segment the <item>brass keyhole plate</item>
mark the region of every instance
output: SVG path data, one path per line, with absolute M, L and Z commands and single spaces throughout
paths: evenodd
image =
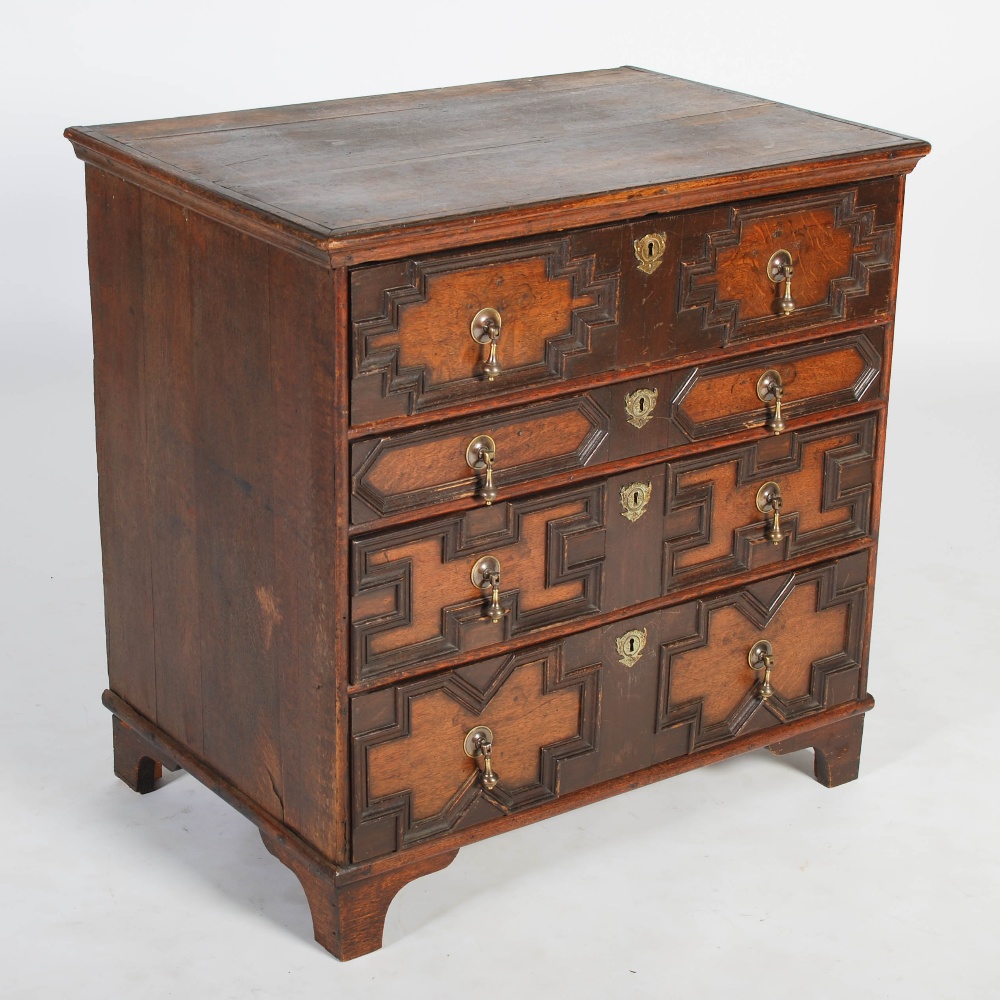
M 623 516 L 632 522 L 637 521 L 645 512 L 651 496 L 652 488 L 652 483 L 642 483 L 636 482 L 620 488 L 620 497 Z
M 666 249 L 666 233 L 650 233 L 634 241 L 634 250 L 638 263 L 638 269 L 647 274 L 651 274 L 657 270 L 661 263 Z
M 625 400 L 625 410 L 628 417 L 628 423 L 637 428 L 642 428 L 652 417 L 658 398 L 658 389 L 642 388 L 626 395 Z
M 770 481 L 763 484 L 759 489 L 756 496 L 756 505 L 759 511 L 766 514 L 772 514 L 774 509 L 773 498 L 781 494 L 779 486 L 776 482 Z
M 631 630 L 616 639 L 616 646 L 621 664 L 628 668 L 632 668 L 641 657 L 647 641 L 647 629 L 638 630 Z
M 791 252 L 781 249 L 774 252 L 771 256 L 768 262 L 766 271 L 767 275 L 771 282 L 776 284 L 784 280 L 785 276 L 784 272 L 785 268 L 792 265 L 792 257 Z

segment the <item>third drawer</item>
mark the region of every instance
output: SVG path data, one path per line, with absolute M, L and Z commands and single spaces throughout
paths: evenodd
M 878 417 L 871 415 L 767 438 L 678 461 L 649 465 L 582 484 L 483 507 L 352 540 L 352 676 L 358 680 L 459 655 L 564 622 L 578 621 L 771 565 L 865 537 L 870 531 Z

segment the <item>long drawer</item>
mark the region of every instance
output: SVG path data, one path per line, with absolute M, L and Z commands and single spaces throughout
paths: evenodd
M 558 796 L 756 731 L 773 727 L 860 697 L 869 556 L 862 552 L 838 560 L 576 634 L 563 640 L 355 696 L 350 707 L 353 785 L 353 858 L 361 861 L 552 799 Z M 490 742 L 490 780 L 484 780 L 483 741 Z
M 478 406 L 514 390 L 554 385 L 565 379 L 590 376 L 797 332 L 833 322 L 862 323 L 888 317 L 897 237 L 898 179 L 889 179 L 685 212 L 485 248 L 356 268 L 351 274 L 350 303 L 352 348 L 351 421 L 355 427 L 450 406 Z
M 877 418 L 875 414 L 763 439 L 676 462 L 658 463 L 580 485 L 505 502 L 355 539 L 351 542 L 352 672 L 356 680 L 478 649 L 561 622 L 576 621 L 657 598 L 691 585 L 717 581 L 867 535 L 870 523 Z
M 469 444 L 485 435 L 491 443 L 492 480 L 500 496 L 537 478 L 644 455 L 774 423 L 776 383 L 781 389 L 781 418 L 790 431 L 798 419 L 881 397 L 885 328 L 877 328 L 619 383 L 518 408 L 496 411 L 491 406 L 476 414 L 434 426 L 363 439 L 352 444 L 352 524 L 364 524 L 390 515 L 424 511 L 428 506 L 475 496 L 483 490 L 485 476 L 468 461 Z

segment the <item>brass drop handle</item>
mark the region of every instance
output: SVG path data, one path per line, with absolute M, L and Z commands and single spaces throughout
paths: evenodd
M 467 466 L 476 471 L 485 471 L 485 479 L 479 494 L 487 506 L 492 504 L 497 498 L 497 491 L 493 482 L 493 470 L 496 457 L 496 443 L 489 435 L 483 434 L 474 438 L 467 447 L 466 456 Z
M 508 612 L 500 603 L 500 562 L 495 556 L 489 555 L 481 558 L 472 566 L 471 578 L 474 585 L 485 593 L 489 590 L 490 596 L 485 616 L 494 623 L 499 623 Z
M 783 283 L 783 290 L 778 302 L 779 309 L 783 315 L 791 315 L 797 305 L 792 296 L 791 284 L 794 271 L 792 256 L 788 250 L 778 250 L 770 257 L 767 267 L 767 275 L 771 282 L 777 285 Z
M 776 482 L 770 481 L 761 486 L 757 492 L 756 503 L 758 510 L 767 515 L 771 515 L 771 522 L 767 529 L 766 536 L 774 545 L 778 545 L 784 538 L 780 523 L 780 513 L 783 503 L 779 486 Z
M 490 308 L 483 308 L 477 312 L 471 323 L 471 336 L 478 344 L 489 344 L 489 355 L 483 366 L 483 372 L 489 381 L 494 381 L 501 373 L 501 367 L 497 354 L 502 322 L 501 315 L 497 310 Z
M 474 759 L 479 769 L 481 784 L 485 790 L 490 791 L 495 788 L 499 781 L 499 777 L 492 767 L 492 751 L 493 735 L 491 730 L 485 726 L 477 726 L 467 733 L 464 742 L 464 749 L 467 756 Z
M 764 372 L 757 381 L 757 397 L 766 404 L 773 404 L 773 412 L 769 412 L 767 427 L 777 436 L 787 427 L 781 411 L 783 394 L 783 385 L 780 373 L 773 368 Z
M 757 693 L 761 701 L 766 701 L 773 695 L 774 690 L 771 684 L 771 674 L 774 664 L 773 650 L 770 643 L 766 640 L 760 640 L 752 646 L 748 652 L 748 661 L 750 668 L 756 672 L 763 670 L 763 675 L 758 683 Z

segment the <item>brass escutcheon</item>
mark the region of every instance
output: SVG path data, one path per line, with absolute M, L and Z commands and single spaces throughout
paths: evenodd
M 628 417 L 628 423 L 637 428 L 642 428 L 652 417 L 658 398 L 658 389 L 641 388 L 625 396 L 625 410 Z
M 623 516 L 633 523 L 643 516 L 651 496 L 652 486 L 651 482 L 645 484 L 637 482 L 620 488 L 620 496 Z
M 641 657 L 647 641 L 647 629 L 638 630 L 631 630 L 616 639 L 616 645 L 621 664 L 628 668 L 632 668 Z
M 646 274 L 651 274 L 660 266 L 666 247 L 666 233 L 650 233 L 634 241 L 634 250 L 638 263 L 638 268 Z
M 492 769 L 492 751 L 493 735 L 491 730 L 485 726 L 477 726 L 467 733 L 464 742 L 464 751 L 468 757 L 475 759 L 480 772 L 481 785 L 490 792 L 498 783 L 499 777 Z

